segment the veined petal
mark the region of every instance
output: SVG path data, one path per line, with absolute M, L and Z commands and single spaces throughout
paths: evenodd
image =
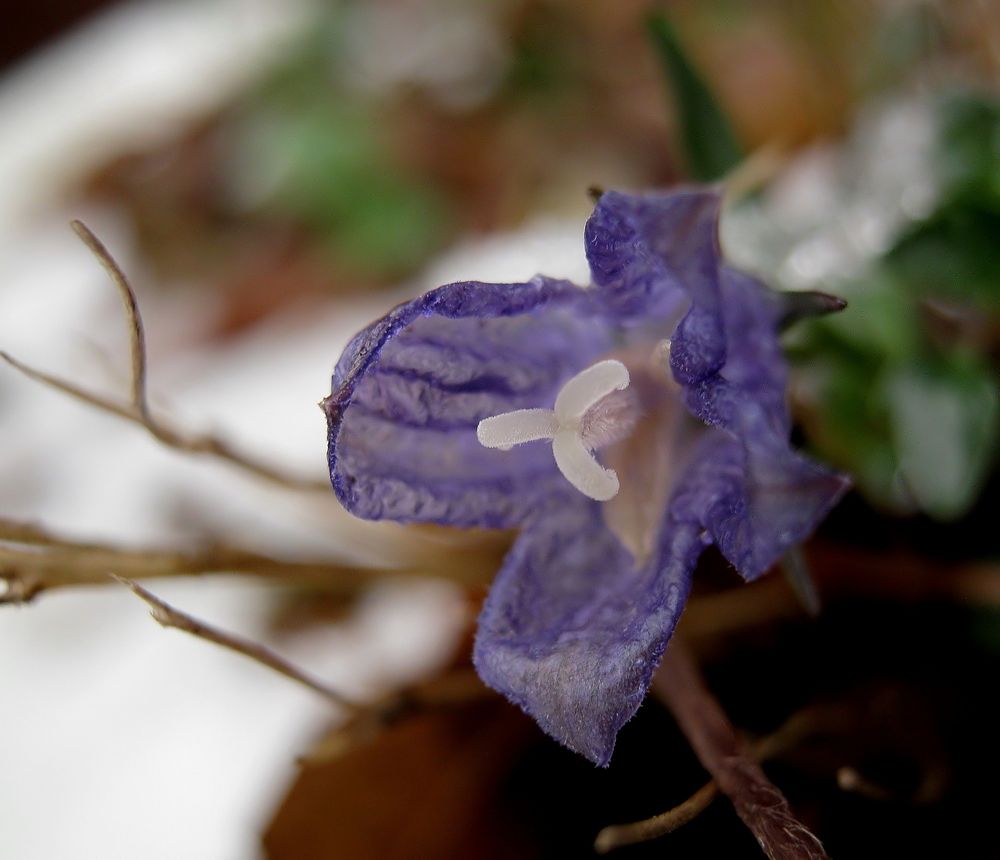
M 753 580 L 762 574 L 790 548 L 808 537 L 850 485 L 847 479 L 787 449 L 767 456 L 756 456 L 738 440 L 722 432 L 714 431 L 702 441 L 670 503 L 671 515 L 678 520 L 702 524 L 722 553 L 746 579 Z
M 456 283 L 440 288 L 397 307 L 354 338 L 336 366 L 332 394 L 323 403 L 328 419 L 329 460 L 333 488 L 348 511 L 365 518 L 489 527 L 509 527 L 521 523 L 553 490 L 565 484 L 546 445 L 524 445 L 508 451 L 485 449 L 475 435 L 480 420 L 511 412 L 551 405 L 564 382 L 610 349 L 614 330 L 592 295 L 568 282 L 537 278 L 525 284 Z
M 717 241 L 718 197 L 713 191 L 678 191 L 673 193 L 636 195 L 604 194 L 588 226 L 588 253 L 596 283 L 619 309 L 658 308 L 654 297 L 681 290 L 690 306 L 670 338 L 670 370 L 683 389 L 684 403 L 696 417 L 729 433 L 728 439 L 710 446 L 713 455 L 690 469 L 687 500 L 695 503 L 688 519 L 701 523 L 733 564 L 748 579 L 759 575 L 788 548 L 806 537 L 844 492 L 848 481 L 792 451 L 789 442 L 791 424 L 786 403 L 787 368 L 777 334 L 784 310 L 778 297 L 753 278 L 724 266 Z
M 787 367 L 778 337 L 782 313 L 780 298 L 749 275 L 724 267 L 720 271 L 720 300 L 717 310 L 725 345 L 725 363 L 716 371 L 685 387 L 684 400 L 690 411 L 705 422 L 725 430 L 728 435 L 709 440 L 687 479 L 701 508 L 698 516 L 720 550 L 747 580 L 759 576 L 789 548 L 807 537 L 848 488 L 848 480 L 793 451 L 789 442 L 791 423 L 786 403 Z
M 717 291 L 717 272 L 721 259 L 717 227 L 721 198 L 715 189 L 683 188 L 647 194 L 627 194 L 610 191 L 602 195 L 585 229 L 585 244 L 595 290 L 615 313 L 627 324 L 662 322 L 676 318 L 687 300 L 693 300 L 696 294 L 705 299 Z M 699 363 L 719 358 L 715 356 L 693 356 Z
M 704 545 L 697 525 L 667 522 L 661 531 L 657 550 L 647 564 L 637 567 L 629 553 L 606 526 L 599 505 L 573 493 L 550 507 L 521 533 L 506 559 L 481 612 L 473 661 L 482 679 L 524 709 L 554 738 L 602 767 L 610 760 L 618 731 L 635 713 L 646 693 L 652 675 L 677 622 L 689 591 L 692 570 Z

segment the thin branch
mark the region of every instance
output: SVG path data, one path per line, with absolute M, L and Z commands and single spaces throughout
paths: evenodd
M 29 366 L 2 351 L 0 357 L 12 367 L 34 381 L 50 387 L 93 407 L 142 426 L 160 443 L 175 450 L 192 455 L 209 456 L 226 461 L 259 478 L 284 487 L 300 490 L 330 493 L 328 482 L 289 475 L 277 468 L 240 452 L 223 439 L 209 434 L 191 434 L 174 427 L 162 419 L 153 415 L 148 405 L 147 386 L 147 357 L 144 328 L 135 294 L 121 268 L 107 249 L 81 221 L 72 221 L 72 228 L 108 273 L 119 293 L 128 320 L 131 361 L 131 387 L 129 404 L 118 402 L 87 390 L 82 387 Z
M 292 562 L 225 547 L 190 553 L 148 550 L 129 550 L 107 546 L 54 544 L 44 548 L 0 545 L 0 582 L 6 582 L 7 590 L 0 594 L 0 605 L 26 603 L 45 591 L 58 588 L 105 584 L 109 570 L 131 579 L 143 579 L 174 576 L 194 576 L 212 573 L 234 573 L 320 587 L 339 593 L 353 594 L 365 589 L 377 575 L 407 575 L 410 571 L 392 571 L 372 570 L 324 562 Z
M 399 721 L 424 710 L 451 706 L 498 695 L 484 685 L 473 669 L 457 669 L 391 693 L 371 703 L 357 702 L 301 669 L 263 645 L 215 627 L 175 608 L 133 580 L 111 574 L 113 579 L 126 586 L 151 608 L 151 617 L 164 627 L 174 628 L 244 656 L 291 680 L 308 688 L 349 713 L 348 722 L 302 760 L 312 763 L 330 760 L 361 743 L 372 741 L 384 730 Z
M 602 854 L 630 845 L 648 841 L 667 835 L 698 817 L 708 807 L 718 794 L 718 789 L 714 781 L 709 781 L 682 803 L 664 812 L 643 820 L 605 827 L 598 833 L 594 843 L 595 852 Z
M 346 696 L 310 675 L 262 645 L 219 629 L 174 608 L 136 582 L 113 574 L 114 579 L 130 588 L 132 592 L 150 606 L 153 619 L 163 626 L 177 629 L 242 655 L 316 692 L 334 704 L 352 711 L 358 711 L 361 706 Z
M 93 542 L 77 542 L 51 533 L 36 525 L 0 518 L 0 583 L 6 583 L 6 591 L 0 592 L 0 603 L 26 603 L 43 591 L 63 587 L 106 584 L 109 571 L 130 580 L 175 576 L 193 576 L 211 573 L 234 573 L 320 588 L 329 592 L 351 596 L 370 586 L 377 577 L 424 577 L 446 579 L 468 586 L 482 585 L 496 564 L 496 549 L 487 547 L 480 551 L 470 547 L 458 558 L 434 558 L 430 554 L 416 566 L 401 568 L 369 568 L 341 564 L 330 560 L 290 561 L 223 545 L 190 552 L 147 549 L 129 549 Z
M 37 523 L 15 520 L 0 516 L 0 543 L 13 543 L 27 545 L 54 547 L 72 547 L 80 549 L 90 549 L 99 546 L 98 544 L 78 542 L 52 533 Z
M 104 245 L 83 222 L 73 219 L 70 226 L 106 271 L 117 289 L 123 304 L 129 324 L 129 333 L 131 364 L 131 401 L 134 408 L 141 418 L 149 424 L 152 420 L 149 414 L 146 390 L 147 366 L 147 358 L 144 327 L 135 294 L 124 272 Z
M 765 854 L 773 860 L 824 860 L 827 856 L 816 836 L 795 818 L 787 801 L 778 788 L 771 783 L 735 731 L 718 702 L 706 687 L 698 669 L 682 643 L 675 637 L 653 682 L 653 691 L 666 702 L 702 764 L 714 779 L 718 787 L 732 802 L 738 814 L 757 839 Z
M 69 382 L 32 367 L 20 361 L 4 351 L 0 351 L 0 358 L 13 368 L 31 380 L 55 389 L 81 402 L 130 421 L 143 425 L 142 419 L 130 406 L 118 403 L 102 396 L 85 390 Z
M 163 445 L 186 454 L 215 457 L 226 461 L 257 477 L 278 485 L 298 490 L 329 493 L 328 481 L 307 479 L 288 475 L 271 466 L 253 459 L 235 450 L 228 442 L 209 434 L 189 435 L 154 417 L 142 408 L 120 403 L 25 364 L 4 351 L 0 351 L 0 358 L 28 378 L 59 391 L 83 403 L 141 426 Z
M 664 812 L 643 820 L 606 827 L 599 832 L 595 840 L 595 851 L 604 853 L 633 844 L 648 841 L 668 834 L 693 820 L 705 810 L 718 795 L 718 787 L 714 780 L 710 780 L 682 803 Z M 749 748 L 750 754 L 756 761 L 761 762 L 777 757 L 794 748 L 808 736 L 839 728 L 843 722 L 843 708 L 811 707 L 794 714 L 774 732 L 752 743 Z
M 218 548 L 195 553 L 142 550 L 127 550 L 108 547 L 79 548 L 59 547 L 46 551 L 0 546 L 0 581 L 7 583 L 7 591 L 0 594 L 0 603 L 27 603 L 44 591 L 58 588 L 103 584 L 109 570 L 131 578 L 144 579 L 177 576 L 195 576 L 213 573 L 229 573 L 265 578 L 290 584 L 311 585 L 337 594 L 354 595 L 368 587 L 380 576 L 436 576 L 434 570 L 360 568 L 323 561 L 311 562 L 288 561 L 229 548 Z

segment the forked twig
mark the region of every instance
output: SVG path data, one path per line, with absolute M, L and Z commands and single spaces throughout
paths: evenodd
M 373 740 L 385 728 L 413 713 L 431 708 L 449 706 L 496 694 L 482 683 L 473 670 L 456 670 L 389 694 L 371 703 L 357 702 L 296 666 L 263 645 L 217 628 L 175 608 L 136 582 L 122 577 L 112 575 L 114 579 L 128 587 L 151 608 L 151 615 L 161 626 L 174 628 L 242 655 L 319 694 L 335 705 L 348 711 L 350 718 L 344 726 L 304 760 L 314 763 L 336 757 L 358 744 Z
M 707 688 L 696 665 L 682 642 L 675 637 L 653 682 L 653 691 L 665 701 L 702 764 L 712 776 L 719 790 L 729 798 L 740 817 L 754 835 L 766 855 L 773 860 L 825 860 L 827 856 L 818 838 L 795 817 L 786 799 L 753 759 L 726 716 L 721 706 Z
M 135 294 L 127 277 L 105 246 L 82 221 L 74 219 L 70 223 L 71 227 L 106 271 L 118 291 L 126 313 L 130 328 L 129 334 L 131 365 L 131 402 L 134 408 L 145 421 L 151 421 L 148 408 L 146 391 L 147 359 L 144 328 Z
M 298 490 L 329 492 L 328 482 L 288 475 L 281 470 L 238 451 L 226 441 L 210 434 L 191 434 L 178 429 L 153 414 L 148 405 L 147 386 L 147 357 L 144 328 L 135 293 L 121 268 L 100 240 L 81 221 L 71 221 L 72 228 L 107 272 L 119 293 L 129 325 L 131 393 L 129 403 L 120 403 L 89 391 L 75 384 L 28 366 L 4 352 L 0 352 L 0 358 L 30 379 L 53 388 L 94 407 L 142 426 L 157 440 L 168 447 L 189 454 L 211 456 L 228 462 L 257 477 L 278 485 Z
M 260 644 L 219 629 L 174 608 L 136 582 L 113 574 L 114 579 L 126 586 L 151 608 L 151 615 L 160 625 L 177 629 L 242 655 L 316 692 L 334 704 L 352 711 L 357 711 L 362 707 L 348 697 L 295 666 L 266 647 Z
M 692 821 L 706 809 L 718 795 L 719 789 L 714 779 L 707 782 L 682 803 L 664 812 L 643 820 L 606 827 L 599 832 L 595 840 L 595 850 L 599 853 L 606 853 L 622 847 L 651 840 L 668 834 Z M 795 747 L 807 737 L 841 726 L 842 709 L 813 707 L 805 709 L 793 715 L 774 732 L 750 744 L 749 753 L 757 762 L 763 762 L 780 755 Z

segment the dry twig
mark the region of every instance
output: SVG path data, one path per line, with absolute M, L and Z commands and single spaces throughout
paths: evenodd
M 113 576 L 114 579 L 130 588 L 132 592 L 151 607 L 151 617 L 164 627 L 172 627 L 240 654 L 316 692 L 334 704 L 355 712 L 361 707 L 348 697 L 308 674 L 264 646 L 214 627 L 174 608 L 136 582 L 119 576 Z
M 719 792 L 714 781 L 709 781 L 683 802 L 664 812 L 643 820 L 605 827 L 597 834 L 594 844 L 595 852 L 602 854 L 627 846 L 652 840 L 668 834 L 697 818 L 712 802 Z
M 472 669 L 457 670 L 430 679 L 408 688 L 395 691 L 369 704 L 358 703 L 288 661 L 261 644 L 219 629 L 173 607 L 135 581 L 112 575 L 114 579 L 128 587 L 151 608 L 151 617 L 163 626 L 177 629 L 242 655 L 316 692 L 332 703 L 348 711 L 352 717 L 341 729 L 310 753 L 306 760 L 314 763 L 336 757 L 357 744 L 374 740 L 382 730 L 413 713 L 430 708 L 449 706 L 496 694 L 484 686 Z
M 345 565 L 329 560 L 289 561 L 227 546 L 217 546 L 190 552 L 124 548 L 92 542 L 77 542 L 52 534 L 39 526 L 0 518 L 0 582 L 6 582 L 7 590 L 0 593 L 0 603 L 25 603 L 45 590 L 72 586 L 106 584 L 109 572 L 130 580 L 215 573 L 231 573 L 320 588 L 328 592 L 350 596 L 368 587 L 380 576 L 445 578 L 464 585 L 479 585 L 486 581 L 496 562 L 496 549 L 467 549 L 456 563 L 438 564 L 429 556 L 426 564 L 405 568 L 379 569 Z
M 653 689 L 667 704 L 702 764 L 712 776 L 719 790 L 729 798 L 741 818 L 757 839 L 765 854 L 773 860 L 824 860 L 827 856 L 819 840 L 795 817 L 780 790 L 770 782 L 759 765 L 752 758 L 716 700 L 706 687 L 698 669 L 681 641 L 675 637 L 653 682 Z
M 664 836 L 692 821 L 705 810 L 718 795 L 718 785 L 711 779 L 682 803 L 664 812 L 640 821 L 606 827 L 599 832 L 595 840 L 595 850 L 599 853 L 606 853 L 619 848 Z M 843 708 L 815 707 L 805 709 L 793 715 L 773 733 L 752 743 L 749 748 L 750 755 L 758 762 L 770 760 L 794 748 L 807 737 L 842 727 Z
M 147 359 L 144 328 L 135 294 L 125 274 L 107 249 L 81 221 L 73 220 L 71 226 L 109 275 L 119 293 L 129 325 L 131 364 L 131 390 L 129 403 L 120 403 L 89 391 L 77 385 L 28 366 L 4 352 L 0 352 L 0 358 L 30 379 L 53 388 L 100 410 L 133 422 L 143 427 L 157 440 L 168 447 L 187 454 L 209 456 L 226 461 L 248 473 L 277 485 L 292 489 L 329 493 L 328 481 L 308 479 L 289 475 L 277 468 L 238 451 L 226 441 L 210 434 L 191 434 L 176 428 L 153 414 L 148 405 L 147 386 Z
M 110 571 L 131 578 L 154 578 L 168 576 L 188 576 L 212 573 L 235 573 L 321 587 L 339 593 L 354 594 L 371 584 L 375 576 L 388 573 L 406 575 L 411 571 L 376 571 L 325 562 L 292 562 L 225 547 L 190 553 L 152 550 L 131 550 L 109 546 L 59 543 L 40 548 L 0 545 L 0 581 L 6 582 L 7 590 L 0 595 L 0 603 L 26 603 L 46 590 L 72 586 L 104 584 Z

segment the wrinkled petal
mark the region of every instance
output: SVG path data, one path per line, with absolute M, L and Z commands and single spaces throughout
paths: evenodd
M 679 521 L 699 524 L 705 528 L 720 551 L 746 579 L 753 580 L 765 572 L 790 548 L 807 538 L 847 489 L 849 481 L 790 450 L 767 456 L 753 457 L 743 443 L 727 434 L 713 430 L 701 443 L 670 502 L 671 515 Z
M 779 297 L 754 279 L 723 265 L 717 239 L 718 195 L 710 191 L 684 190 L 660 194 L 628 195 L 613 193 L 603 195 L 588 225 L 587 247 L 595 284 L 611 305 L 624 314 L 661 313 L 678 293 L 687 301 L 687 309 L 670 338 L 670 367 L 676 381 L 682 385 L 684 403 L 694 416 L 731 434 L 715 447 L 707 447 L 719 461 L 692 465 L 686 520 L 701 523 L 725 555 L 747 579 L 760 575 L 789 547 L 808 536 L 846 489 L 847 480 L 792 452 L 789 442 L 791 420 L 786 405 L 787 368 L 777 335 L 786 311 Z
M 566 746 L 602 766 L 610 760 L 618 731 L 638 709 L 686 600 L 695 563 L 703 547 L 698 524 L 667 522 L 661 532 L 657 552 L 641 567 L 605 525 L 600 505 L 576 495 L 550 507 L 519 535 L 491 589 L 480 618 L 474 653 L 475 666 L 483 680 L 523 708 L 543 729 Z
M 345 351 L 334 373 L 332 394 L 323 403 L 328 419 L 329 463 L 334 490 L 346 509 L 363 518 L 487 527 L 508 527 L 521 523 L 562 482 L 547 442 L 532 442 L 507 451 L 485 449 L 476 439 L 476 427 L 481 419 L 521 409 L 552 407 L 561 384 L 610 348 L 613 330 L 591 294 L 567 282 L 538 278 L 526 284 L 457 283 L 440 288 L 399 306 L 356 336 Z
M 681 189 L 669 192 L 634 195 L 612 192 L 603 193 L 585 229 L 585 244 L 595 290 L 624 323 L 663 326 L 676 319 L 686 304 L 689 308 L 673 337 L 672 362 L 675 376 L 682 384 L 717 370 L 725 356 L 718 309 L 719 298 L 718 273 L 722 257 L 718 240 L 719 194 L 711 189 Z
M 685 385 L 685 401 L 692 413 L 707 423 L 729 429 L 739 434 L 768 433 L 786 446 L 791 424 L 786 404 L 788 373 L 778 334 L 782 313 L 780 297 L 748 275 L 723 266 L 719 279 L 719 301 L 714 312 L 718 317 L 718 328 L 724 362 L 714 371 Z M 682 336 L 679 332 L 672 343 L 671 362 L 674 358 L 673 350 Z
M 780 297 L 749 276 L 724 267 L 720 273 L 720 310 L 726 357 L 722 368 L 685 388 L 685 403 L 694 415 L 732 435 L 706 444 L 701 455 L 704 461 L 692 470 L 691 481 L 704 480 L 701 521 L 724 554 L 748 580 L 760 575 L 789 548 L 807 537 L 846 490 L 848 481 L 791 450 L 789 439 L 791 423 L 786 404 L 787 367 L 778 337 L 783 311 Z

